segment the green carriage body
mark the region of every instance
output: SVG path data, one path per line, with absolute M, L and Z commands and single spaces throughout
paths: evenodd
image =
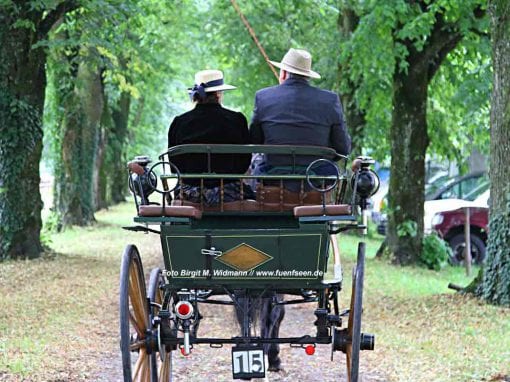
M 168 150 L 152 168 L 130 167 L 129 179 L 137 210 L 134 221 L 141 225 L 124 228 L 136 231 L 159 233 L 165 269 L 156 268 L 151 271 L 149 286 L 146 293 L 140 256 L 135 246 L 128 246 L 124 254 L 121 269 L 120 314 L 121 344 L 125 382 L 142 370 L 154 380 L 169 380 L 171 375 L 171 356 L 179 348 L 184 355 L 189 355 L 194 345 L 209 344 L 212 348 L 232 344 L 233 377 L 244 379 L 264 377 L 263 361 L 266 351 L 270 369 L 279 344 L 289 344 L 294 347 L 303 347 L 312 352 L 317 344 L 331 344 L 332 350 L 346 352 L 349 381 L 358 381 L 359 350 L 374 350 L 374 336 L 361 331 L 362 291 L 364 268 L 364 244 L 359 244 L 357 264 L 353 273 L 352 296 L 349 310 L 340 311 L 338 293 L 342 287 L 342 274 L 336 234 L 347 229 L 365 228 L 357 223 L 359 201 L 364 206 L 364 199 L 357 200 L 360 166 L 348 183 L 345 169 L 338 176 L 316 175 L 309 166 L 304 173 L 295 165 L 297 156 L 305 155 L 333 160 L 345 159 L 330 149 L 317 147 L 206 145 L 183 145 Z M 218 174 L 210 172 L 211 154 L 244 154 L 249 153 L 286 154 L 293 158 L 289 173 L 272 175 Z M 198 312 L 202 304 L 234 305 L 240 325 L 240 336 L 222 338 L 200 337 L 198 330 L 202 315 Z M 282 338 L 278 333 L 283 305 L 316 303 L 315 320 L 316 333 Z M 205 181 L 214 180 L 220 183 L 220 204 L 207 205 L 201 195 L 199 202 L 187 200 L 182 196 L 183 180 L 197 178 L 203 188 Z M 202 174 L 181 174 L 171 162 L 173 156 L 184 154 L 206 154 L 210 170 Z M 132 173 L 159 180 L 161 203 L 150 203 L 140 180 L 132 177 Z M 252 309 L 267 310 L 268 317 L 273 317 L 272 329 L 258 334 L 253 332 L 255 314 Z M 237 178 L 240 186 L 240 200 L 229 202 L 224 200 L 224 182 Z M 243 180 L 258 181 L 256 200 L 243 198 Z M 237 371 L 235 365 L 242 355 L 254 360 Z M 347 183 L 353 187 L 350 203 L 344 205 Z M 300 192 L 286 190 L 285 184 L 300 184 Z M 176 181 L 172 201 L 170 197 L 172 189 L 168 184 L 171 179 Z M 152 173 L 156 166 L 163 167 L 163 174 Z M 131 353 L 138 353 L 138 361 L 132 362 Z M 156 353 L 161 361 L 159 371 L 155 371 L 157 366 Z M 327 264 L 333 265 L 330 273 Z M 333 186 L 326 185 L 334 179 Z M 330 251 L 334 261 L 329 261 Z M 347 312 L 349 320 L 343 319 Z
M 232 216 L 226 219 L 218 216 L 204 216 L 201 221 L 178 225 L 166 225 L 161 227 L 161 240 L 166 271 L 166 275 L 174 286 L 179 287 L 208 289 L 231 284 L 237 288 L 263 289 L 267 288 L 278 289 L 291 289 L 300 288 L 315 289 L 323 287 L 321 281 L 326 270 L 328 249 L 328 234 L 324 224 L 301 224 L 292 216 L 276 216 L 272 219 L 268 217 L 252 215 L 246 217 Z M 208 254 L 207 248 L 213 248 L 216 253 L 212 256 Z
M 322 282 L 327 271 L 329 247 L 329 235 L 328 228 L 333 218 L 328 216 L 309 218 L 296 218 L 291 210 L 275 212 L 267 211 L 204 211 L 201 219 L 181 217 L 135 217 L 136 222 L 148 224 L 160 224 L 160 235 L 166 275 L 172 288 L 208 289 L 240 288 L 290 291 L 304 289 L 322 289 L 327 286 Z M 207 145 L 184 145 L 170 149 L 167 154 L 171 160 L 172 156 L 193 153 L 224 153 L 234 151 L 239 154 L 261 152 L 273 154 L 289 153 L 294 156 L 324 157 L 330 159 L 340 159 L 332 149 L 316 147 L 257 146 Z M 255 176 L 243 174 L 234 175 L 228 174 L 230 178 L 248 179 L 253 178 L 272 181 L 306 181 L 306 176 L 291 170 L 289 175 L 277 175 Z M 205 174 L 179 174 L 180 181 L 187 178 L 220 179 L 227 175 L 209 173 Z M 337 189 L 345 188 L 345 178 L 340 176 Z M 354 216 L 342 216 L 337 219 L 354 221 Z M 173 177 L 164 174 L 163 179 Z

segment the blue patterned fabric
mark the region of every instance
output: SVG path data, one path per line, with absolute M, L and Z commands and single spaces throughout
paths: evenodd
M 205 206 L 213 206 L 221 203 L 221 190 L 220 186 L 208 188 L 204 187 L 202 190 L 200 186 L 194 186 L 182 184 L 182 191 L 179 187 L 176 191 L 176 199 L 180 199 L 182 193 L 183 200 L 189 201 L 195 203 L 199 203 L 203 202 Z M 225 183 L 223 189 L 223 202 L 226 203 L 241 200 L 241 190 L 239 182 Z M 255 199 L 255 195 L 252 189 L 249 185 L 243 184 L 243 199 Z

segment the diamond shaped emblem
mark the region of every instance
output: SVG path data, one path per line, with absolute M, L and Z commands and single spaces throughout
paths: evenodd
M 241 271 L 249 271 L 273 259 L 273 257 L 245 243 L 243 243 L 225 252 L 220 256 L 216 257 L 215 259 L 234 269 Z

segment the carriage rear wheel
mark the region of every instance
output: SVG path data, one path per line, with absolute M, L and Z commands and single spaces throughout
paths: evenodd
M 364 275 L 365 251 L 365 243 L 359 243 L 358 250 L 356 267 L 353 270 L 352 291 L 351 295 L 350 310 L 347 331 L 351 340 L 346 347 L 347 368 L 348 380 L 350 382 L 357 382 L 359 374 L 359 364 L 361 341 L 361 326 L 362 302 Z
M 123 254 L 121 266 L 120 285 L 120 333 L 121 339 L 120 344 L 122 355 L 124 382 L 152 382 L 155 380 L 151 376 L 151 360 L 154 356 L 148 348 L 148 336 L 150 332 L 149 305 L 148 306 L 145 282 L 142 265 L 139 253 L 137 249 L 134 245 L 128 245 Z
M 165 283 L 160 268 L 156 268 L 151 271 L 149 282 L 148 297 L 151 303 L 150 312 L 150 317 L 151 323 L 158 314 L 160 309 L 159 307 L 163 304 L 164 299 L 164 295 L 162 287 Z M 160 344 L 159 357 L 153 357 L 152 362 L 152 366 L 153 370 L 157 370 L 157 382 L 168 382 L 172 381 L 172 349 L 163 345 L 162 349 Z

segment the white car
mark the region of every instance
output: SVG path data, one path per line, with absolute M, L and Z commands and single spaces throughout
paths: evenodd
M 442 199 L 425 201 L 424 206 L 424 234 L 430 234 L 434 225 L 441 224 L 436 220 L 441 218 L 440 212 L 455 210 L 464 207 L 488 207 L 488 201 L 490 193 L 488 182 L 479 186 L 466 196 L 466 199 Z M 378 232 L 384 235 L 387 223 L 387 218 L 384 213 L 381 217 L 380 223 L 377 228 Z

